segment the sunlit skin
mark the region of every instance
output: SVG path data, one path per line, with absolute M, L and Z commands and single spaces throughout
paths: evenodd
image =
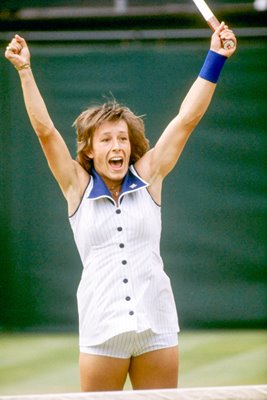
M 93 137 L 92 150 L 88 153 L 89 157 L 93 159 L 94 167 L 100 176 L 101 176 L 108 188 L 116 186 L 121 183 L 128 170 L 131 151 L 131 146 L 129 138 L 127 123 L 123 120 L 113 122 L 107 121 L 102 123 L 98 129 L 94 132 Z
M 33 128 L 39 140 L 51 170 L 60 187 L 67 202 L 69 215 L 73 215 L 76 211 L 80 204 L 90 180 L 90 173 L 72 157 L 66 144 L 50 117 L 35 81 L 33 73 L 30 67 L 30 52 L 26 42 L 21 36 L 15 35 L 6 48 L 5 56 L 17 69 L 20 77 L 26 109 Z M 127 359 L 80 353 L 80 374 L 82 391 L 117 390 L 122 390 L 128 372 L 134 389 L 148 389 L 171 388 L 177 387 L 178 367 L 178 346 L 174 346 L 144 353 L 138 356 Z M 145 153 L 135 164 L 135 168 L 140 177 L 149 183 L 149 192 L 156 204 L 161 204 L 162 182 L 175 166 L 189 137 L 205 113 L 211 101 L 217 84 L 198 76 L 183 100 L 178 112 L 163 131 L 153 148 Z M 116 122 L 105 121 L 93 132 L 92 147 L 88 155 L 93 161 L 95 169 L 100 175 L 109 189 L 113 198 L 117 204 L 122 181 L 128 170 L 131 151 L 128 128 L 125 121 L 121 120 Z M 211 50 L 228 58 L 236 51 L 236 39 L 232 31 L 222 22 L 212 35 L 210 46 Z M 222 40 L 234 40 L 235 48 L 225 49 L 222 45 Z

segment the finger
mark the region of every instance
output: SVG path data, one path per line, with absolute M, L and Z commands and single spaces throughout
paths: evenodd
M 220 31 L 223 31 L 224 30 L 226 26 L 224 21 L 222 21 L 218 27 L 219 32 Z
M 11 40 L 11 44 L 17 45 L 21 47 L 20 41 L 15 37 Z
M 10 45 L 6 47 L 5 56 L 8 57 L 6 56 L 10 57 L 14 54 L 14 50 L 12 49 Z
M 222 29 L 222 23 L 215 29 L 214 33 L 215 35 L 219 35 Z
M 15 37 L 15 38 L 19 44 L 20 43 L 22 46 L 26 45 L 26 43 L 25 39 L 20 36 L 21 35 L 16 34 Z
M 215 33 L 219 34 L 225 31 L 230 31 L 230 30 L 228 26 L 228 25 L 225 24 L 225 22 L 221 22 L 219 26 L 216 28 Z
M 18 48 L 12 45 L 8 45 L 6 49 L 9 54 L 18 54 L 19 52 Z
M 7 55 L 6 53 L 5 56 L 10 58 L 11 54 L 19 54 L 22 49 L 21 43 L 20 45 L 15 38 L 13 38 L 6 48 Z
M 227 33 L 233 33 L 233 31 L 229 29 L 224 29 L 221 33 L 221 34 L 229 32 Z
M 222 40 L 225 39 L 234 39 L 235 37 L 235 35 L 231 32 L 226 32 L 222 34 L 221 33 L 220 37 Z
M 6 53 L 13 54 L 13 49 L 10 44 L 6 47 L 6 52 L 5 50 Z
M 14 52 L 9 49 L 6 49 L 5 54 L 5 58 L 6 58 L 11 61 L 17 59 L 19 56 L 14 53 Z
M 13 40 L 9 46 L 11 50 L 17 53 L 19 53 L 21 51 L 22 47 L 20 44 L 14 41 Z
M 14 52 L 18 52 L 16 51 L 22 47 L 17 43 L 16 44 L 16 40 L 14 39 L 12 39 L 9 43 L 7 47 L 6 48 L 7 51 L 11 53 Z

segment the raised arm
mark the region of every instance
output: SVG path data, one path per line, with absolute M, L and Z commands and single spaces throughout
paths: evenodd
M 150 190 L 156 201 L 159 201 L 161 185 L 163 179 L 174 167 L 190 135 L 205 113 L 212 99 L 216 86 L 220 71 L 226 59 L 232 55 L 236 48 L 227 50 L 223 48 L 221 39 L 233 39 L 236 44 L 236 39 L 232 31 L 222 22 L 212 36 L 210 50 L 199 76 L 193 84 L 182 103 L 179 111 L 177 115 L 169 124 L 164 131 L 153 149 L 152 149 L 141 159 L 136 163 L 136 167 L 141 176 L 150 182 Z
M 71 208 L 75 207 L 75 204 L 69 204 L 78 202 L 83 189 L 81 181 L 86 178 L 86 172 L 73 160 L 67 147 L 62 137 L 55 127 L 50 117 L 45 104 L 37 86 L 31 69 L 30 60 L 30 51 L 24 39 L 16 34 L 6 49 L 5 56 L 14 66 L 17 70 L 20 78 L 26 109 L 33 128 L 39 140 L 47 160 L 48 164 Z

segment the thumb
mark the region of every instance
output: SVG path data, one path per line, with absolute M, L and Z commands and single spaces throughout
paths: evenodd
M 220 26 L 219 24 L 215 30 L 215 33 L 218 35 L 225 29 L 229 27 L 224 23 L 226 22 L 222 21 L 220 24 Z
M 16 34 L 15 37 L 15 38 L 19 44 L 23 47 L 27 47 L 27 45 L 25 39 L 20 36 L 21 35 Z

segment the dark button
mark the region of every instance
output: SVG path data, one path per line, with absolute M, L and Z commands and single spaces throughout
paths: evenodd
M 124 299 L 127 301 L 130 301 L 131 300 L 130 296 L 128 296 Z
M 134 315 L 134 311 L 130 311 L 129 314 L 129 315 L 133 316 L 131 315 Z
M 117 214 L 120 214 L 121 212 L 120 208 L 119 210 L 118 208 L 116 211 Z
M 120 233 L 122 231 L 122 227 L 118 227 L 117 229 Z
M 120 248 L 124 248 L 125 245 L 122 243 L 120 243 L 119 246 Z
M 126 279 L 123 279 L 123 283 L 126 283 L 124 284 L 128 283 L 128 279 L 124 278 Z
M 122 264 L 125 265 L 127 264 L 127 261 L 126 260 L 122 260 Z

